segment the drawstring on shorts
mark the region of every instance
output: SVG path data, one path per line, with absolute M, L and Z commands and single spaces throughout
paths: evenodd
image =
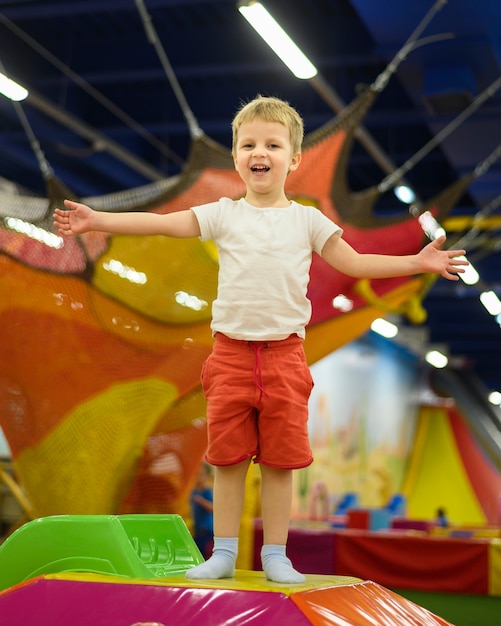
M 261 401 L 263 394 L 266 395 L 264 388 L 263 378 L 261 364 L 261 351 L 268 348 L 268 342 L 252 341 L 247 341 L 248 345 L 252 348 L 255 354 L 255 361 L 253 371 L 253 381 L 256 386 L 260 390 L 259 401 Z

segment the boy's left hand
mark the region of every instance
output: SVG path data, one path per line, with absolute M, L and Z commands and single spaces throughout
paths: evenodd
M 441 236 L 427 245 L 419 252 L 418 257 L 424 272 L 437 273 L 449 280 L 458 280 L 459 278 L 457 274 L 465 271 L 463 267 L 469 265 L 468 261 L 457 257 L 462 257 L 466 254 L 465 250 L 441 250 L 441 247 L 446 240 L 446 236 Z

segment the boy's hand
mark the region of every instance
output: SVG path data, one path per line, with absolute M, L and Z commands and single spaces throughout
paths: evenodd
M 465 269 L 460 266 L 470 265 L 467 260 L 457 258 L 465 255 L 465 250 L 442 250 L 440 249 L 446 239 L 446 236 L 441 236 L 424 247 L 418 254 L 418 259 L 422 267 L 424 272 L 436 273 L 450 280 L 459 280 L 458 273 L 463 273 Z
M 92 229 L 92 223 L 94 211 L 86 205 L 69 200 L 65 200 L 64 203 L 68 210 L 63 210 L 56 208 L 53 215 L 54 225 L 59 235 L 65 237 L 84 233 Z

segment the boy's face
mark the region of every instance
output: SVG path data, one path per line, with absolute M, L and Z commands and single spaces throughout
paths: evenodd
M 257 118 L 253 120 L 242 123 L 238 130 L 237 141 L 233 152 L 233 156 L 236 169 L 247 187 L 248 191 L 258 194 L 269 194 L 282 192 L 288 173 L 298 168 L 301 158 L 301 153 L 293 154 L 290 139 L 290 133 L 288 128 L 279 122 L 268 122 Z

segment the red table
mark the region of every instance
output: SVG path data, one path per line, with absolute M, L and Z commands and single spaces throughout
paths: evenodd
M 347 575 L 373 581 L 386 587 L 430 591 L 453 592 L 473 594 L 489 594 L 489 539 L 461 538 L 430 536 L 424 533 L 391 531 L 375 532 L 347 529 L 294 527 L 290 528 L 287 553 L 298 570 L 304 573 Z M 260 553 L 262 542 L 262 525 L 258 519 L 255 524 L 254 569 L 261 570 Z

